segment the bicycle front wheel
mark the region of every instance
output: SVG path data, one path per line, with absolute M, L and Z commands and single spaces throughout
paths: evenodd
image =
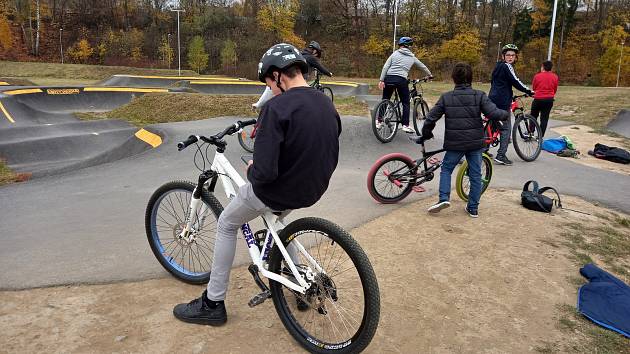
M 538 123 L 534 117 L 528 114 L 520 114 L 516 116 L 512 134 L 512 139 L 516 153 L 523 160 L 527 162 L 532 162 L 538 157 L 541 151 L 542 143 L 542 138 L 541 129 Z
M 373 132 L 378 140 L 383 143 L 390 142 L 396 135 L 400 118 L 395 104 L 391 101 L 387 99 L 383 99 L 376 107 L 373 114 L 372 125 Z
M 398 153 L 393 153 L 382 157 L 373 165 L 368 174 L 367 183 L 368 190 L 371 196 L 378 202 L 385 204 L 392 204 L 400 201 L 410 194 L 414 185 L 415 185 L 417 168 L 416 162 L 406 155 Z
M 322 87 L 322 90 L 325 95 L 332 101 L 334 101 L 334 95 L 332 89 L 328 87 Z
M 190 204 L 195 184 L 185 181 L 173 181 L 163 185 L 154 192 L 149 201 L 145 215 L 145 227 L 148 240 L 152 251 L 162 266 L 175 277 L 185 282 L 193 284 L 205 284 L 209 280 L 214 252 L 214 243 L 216 231 L 217 221 L 223 209 L 219 201 L 211 194 L 204 190 L 201 196 L 201 207 L 195 211 L 190 211 Z M 189 235 L 183 237 L 182 232 L 189 217 L 193 219 L 192 228 Z
M 421 98 L 414 99 L 413 120 L 414 129 L 417 135 L 421 135 L 422 125 L 423 127 L 423 122 L 426 118 L 429 111 L 428 105 L 425 100 Z
M 250 153 L 254 153 L 255 131 L 255 125 L 251 125 L 249 126 L 243 127 L 241 133 L 237 134 L 239 143 L 244 150 Z
M 469 198 L 470 188 L 470 181 L 468 173 L 468 162 L 466 159 L 459 168 L 458 173 L 456 179 L 456 188 L 458 196 L 463 200 L 467 202 Z M 482 154 L 481 175 L 482 188 L 481 193 L 482 195 L 484 193 L 490 184 L 493 172 L 493 167 L 492 160 L 486 153 Z
M 371 264 L 367 256 L 357 242 L 344 229 L 329 221 L 318 218 L 303 218 L 290 223 L 279 235 L 285 247 L 302 245 L 304 249 L 294 261 L 299 270 L 311 284 L 305 294 L 297 293 L 278 282 L 270 280 L 270 288 L 275 308 L 283 324 L 296 341 L 309 352 L 318 353 L 357 353 L 365 349 L 371 341 L 378 326 L 380 315 L 380 296 L 377 280 Z M 294 280 L 279 249 L 275 245 L 270 256 L 269 270 L 289 279 Z

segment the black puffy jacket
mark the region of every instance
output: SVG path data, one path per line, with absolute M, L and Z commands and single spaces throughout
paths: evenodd
M 495 104 L 489 99 L 483 91 L 473 89 L 469 84 L 455 85 L 455 90 L 442 94 L 435 106 L 431 109 L 421 131 L 426 140 L 433 136 L 432 131 L 440 118 L 445 114 L 445 126 L 444 149 L 458 151 L 466 151 L 484 148 L 484 139 L 483 122 L 481 118 L 482 113 L 491 120 L 505 120 L 509 118 L 509 112 L 497 108 Z
M 313 68 L 317 70 L 322 74 L 327 76 L 331 76 L 332 74 L 329 70 L 322 65 L 318 58 L 305 49 L 301 53 L 301 54 L 306 60 L 309 66 L 309 77 Z

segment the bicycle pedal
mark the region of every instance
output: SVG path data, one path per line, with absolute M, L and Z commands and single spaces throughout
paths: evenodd
M 420 186 L 415 186 L 411 188 L 413 189 L 412 190 L 417 193 L 424 192 L 427 190 L 424 187 Z
M 253 307 L 261 304 L 267 299 L 271 297 L 271 295 L 270 291 L 265 291 L 261 293 L 256 295 L 251 299 L 250 299 L 248 303 L 249 307 Z

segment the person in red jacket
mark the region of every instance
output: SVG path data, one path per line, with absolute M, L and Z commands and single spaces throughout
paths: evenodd
M 540 113 L 541 138 L 544 136 L 548 122 L 550 112 L 553 106 L 555 94 L 556 94 L 559 80 L 557 75 L 551 71 L 553 65 L 551 61 L 542 62 L 541 71 L 534 76 L 532 84 L 532 88 L 534 92 L 534 100 L 531 107 L 531 115 L 537 119 Z

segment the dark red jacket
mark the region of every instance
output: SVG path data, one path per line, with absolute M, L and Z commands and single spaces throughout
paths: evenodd
M 538 72 L 534 77 L 532 83 L 532 88 L 535 92 L 534 97 L 536 99 L 549 99 L 554 98 L 557 91 L 558 85 L 558 77 L 555 73 L 551 72 Z

